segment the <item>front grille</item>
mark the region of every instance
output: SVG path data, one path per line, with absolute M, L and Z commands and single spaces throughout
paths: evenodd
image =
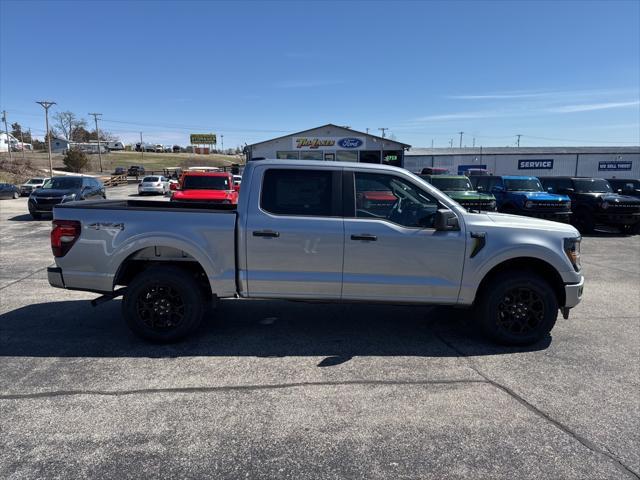
M 467 201 L 460 201 L 459 203 L 466 208 L 485 210 L 488 209 L 492 209 L 495 207 L 489 202 Z
M 35 202 L 39 205 L 53 205 L 61 203 L 62 199 L 61 197 L 36 197 Z
M 533 204 L 533 208 L 549 208 L 560 209 L 565 208 L 565 204 L 562 202 L 542 202 L 534 201 Z

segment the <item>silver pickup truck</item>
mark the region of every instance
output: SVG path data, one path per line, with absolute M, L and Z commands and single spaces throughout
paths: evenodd
M 122 311 L 127 324 L 137 334 L 151 341 L 168 342 L 185 337 L 198 327 L 208 303 L 226 297 L 284 299 L 339 302 L 380 302 L 396 304 L 434 304 L 473 308 L 475 321 L 490 338 L 504 344 L 531 344 L 550 333 L 560 310 L 567 319 L 569 310 L 580 302 L 584 283 L 580 262 L 580 236 L 573 227 L 559 223 L 512 215 L 468 211 L 447 196 L 406 170 L 389 166 L 331 162 L 265 160 L 252 162 L 246 166 L 238 205 L 128 201 L 72 202 L 55 206 L 51 240 L 56 266 L 48 269 L 49 284 L 56 287 L 102 293 L 101 302 L 123 294 Z

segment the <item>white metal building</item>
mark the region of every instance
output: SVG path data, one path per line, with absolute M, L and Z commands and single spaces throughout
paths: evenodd
M 402 166 L 405 150 L 411 146 L 393 140 L 330 124 L 249 145 L 245 148 L 246 160 L 269 159 L 275 158 L 282 159 L 340 161 L 372 163 L 381 163 Z
M 451 174 L 460 174 L 471 168 L 483 168 L 496 175 L 567 176 L 580 176 L 610 178 L 640 178 L 640 146 L 632 147 L 533 147 L 457 148 L 450 149 L 436 148 L 415 148 L 405 153 L 403 167 L 413 172 L 419 172 L 425 167 L 438 167 L 448 169 Z

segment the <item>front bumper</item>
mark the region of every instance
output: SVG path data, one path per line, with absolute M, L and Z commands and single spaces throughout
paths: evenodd
M 575 284 L 565 284 L 565 308 L 572 308 L 578 305 L 581 301 L 582 296 L 583 292 L 584 282 L 584 277 L 582 276 L 579 283 Z
M 47 274 L 48 280 L 50 285 L 57 288 L 65 288 L 65 286 L 62 274 L 62 269 L 59 267 L 47 267 Z
M 607 225 L 634 225 L 640 222 L 640 212 L 630 213 L 597 213 L 595 216 L 596 223 Z
M 54 207 L 62 203 L 63 202 L 53 203 L 40 203 L 29 200 L 28 203 L 28 208 L 30 213 L 52 213 Z

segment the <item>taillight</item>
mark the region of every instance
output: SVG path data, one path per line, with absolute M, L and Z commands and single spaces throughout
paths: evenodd
M 51 245 L 54 257 L 62 257 L 68 252 L 80 235 L 81 226 L 79 221 L 71 220 L 53 220 L 52 224 L 51 239 Z

